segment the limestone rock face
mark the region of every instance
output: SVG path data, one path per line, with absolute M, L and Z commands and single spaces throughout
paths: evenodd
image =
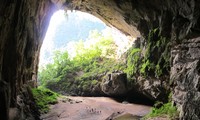
M 118 96 L 126 94 L 127 90 L 127 77 L 125 73 L 110 73 L 112 74 L 107 74 L 104 78 L 101 83 L 101 89 L 106 95 L 113 96 Z
M 150 99 L 154 101 L 158 101 L 158 100 L 162 101 L 166 101 L 167 103 L 168 97 L 167 95 L 169 94 L 169 86 L 166 85 L 169 85 L 165 82 L 167 81 L 163 81 L 158 79 L 146 78 L 146 79 L 142 77 L 138 77 L 137 86 L 136 84 L 135 89 L 139 91 L 139 92 L 143 94 Z
M 196 120 L 200 119 L 200 110 L 199 105 L 200 107 L 200 37 L 199 37 L 187 40 L 185 39 L 182 43 L 175 46 L 172 51 L 172 59 L 173 57 L 171 72 L 171 79 L 174 87 L 173 92 L 173 99 L 175 103 L 179 106 L 179 110 L 181 111 L 180 115 L 183 120 Z
M 140 36 L 140 32 L 137 29 L 135 25 L 137 24 L 136 21 L 135 21 L 130 18 L 136 18 L 134 17 L 138 15 L 136 14 L 134 14 L 132 3 L 132 1 L 111 0 L 109 0 L 109 2 L 106 0 L 75 0 L 77 1 L 71 0 L 67 0 L 69 1 L 64 2 L 62 7 L 66 8 L 67 9 L 73 9 L 78 10 L 89 13 L 99 18 L 108 25 L 111 26 L 115 27 L 124 33 L 128 35 L 135 36 Z
M 183 0 L 185 1 L 177 0 L 167 0 L 163 1 L 159 0 L 148 0 L 150 1 L 142 0 L 108 0 L 110 1 L 104 0 L 75 0 L 77 1 L 71 0 L 66 0 L 66 2 L 62 0 L 56 0 L 58 1 L 62 1 L 62 8 L 79 10 L 85 12 L 90 13 L 104 21 L 107 25 L 111 25 L 128 35 L 131 35 L 136 37 L 142 35 L 144 36 L 148 34 L 149 30 L 156 28 L 160 28 L 162 35 L 170 38 L 177 39 L 182 39 L 191 33 L 190 28 L 195 30 L 191 32 L 196 32 L 199 28 L 199 11 L 200 5 L 199 1 L 193 0 Z
M 28 81 L 32 81 L 36 83 L 37 70 L 39 54 L 39 51 L 51 16 L 55 10 L 55 5 L 51 1 L 41 0 L 23 0 L 19 1 L 13 0 L 1 0 L 0 3 L 0 87 L 0 91 L 1 97 L 0 102 L 0 106 L 3 105 L 1 108 L 0 117 L 1 120 L 8 120 L 8 113 L 9 107 L 16 107 L 16 99 L 22 85 L 28 83 Z
M 18 96 L 17 97 L 17 107 L 13 109 L 12 107 L 9 113 L 9 118 L 10 118 L 9 120 L 39 120 L 40 115 L 40 111 L 39 113 L 37 106 L 34 105 L 37 103 L 35 103 L 33 95 L 31 89 L 28 85 L 24 85 L 21 89 L 21 90 Z M 14 118 L 12 119 L 11 119 L 11 115 Z M 14 110 L 13 112 L 11 111 Z M 13 114 L 14 113 L 16 114 Z

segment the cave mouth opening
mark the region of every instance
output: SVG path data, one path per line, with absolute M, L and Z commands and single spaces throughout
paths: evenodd
M 68 74 L 60 77 L 58 72 L 62 72 L 62 70 L 58 69 L 59 67 L 63 69 L 68 69 L 57 65 L 63 63 L 63 57 L 74 57 L 74 53 L 73 48 L 76 47 L 74 43 L 76 43 L 80 40 L 86 44 L 86 46 L 93 41 L 90 41 L 96 38 L 99 39 L 100 37 L 104 39 L 109 39 L 105 37 L 112 38 L 118 47 L 117 54 L 122 54 L 119 52 L 123 52 L 127 50 L 132 46 L 134 40 L 135 39 L 125 35 L 113 28 L 109 27 L 99 19 L 89 14 L 78 11 L 66 11 L 60 10 L 55 12 L 51 18 L 49 26 L 40 51 L 40 58 L 38 74 L 38 82 L 39 86 L 44 86 L 56 92 L 66 95 L 66 93 L 62 91 L 69 90 L 69 95 L 82 95 L 75 92 L 79 91 L 80 85 L 76 86 L 76 84 L 83 84 L 81 90 L 86 89 L 84 88 L 89 86 L 84 82 L 74 81 L 72 76 L 80 76 L 80 74 L 83 74 L 83 71 L 78 71 L 67 73 Z M 126 98 L 127 95 L 123 96 L 127 101 L 131 103 L 135 103 L 147 105 L 152 105 L 152 101 L 141 95 L 139 95 L 136 97 L 131 96 Z M 66 88 L 71 87 L 69 86 L 78 87 L 78 88 L 74 90 Z M 112 97 L 119 102 L 123 101 L 117 97 Z M 55 59 L 62 61 L 55 65 Z M 96 81 L 92 80 L 92 84 L 96 84 Z M 63 55 L 64 51 L 68 51 L 68 54 L 64 54 Z M 70 64 L 74 64 L 71 61 Z M 48 69 L 45 73 L 45 69 Z M 95 96 L 101 96 L 100 94 Z M 85 96 L 90 96 L 89 94 Z M 100 36 L 95 35 L 101 35 Z
M 88 37 L 94 37 L 89 34 L 95 35 L 91 32 L 96 32 L 102 34 L 103 37 L 112 37 L 119 49 L 117 54 L 121 54 L 131 47 L 135 38 L 126 35 L 121 32 L 115 28 L 111 26 L 106 25 L 103 21 L 96 17 L 88 13 L 75 10 L 74 11 L 68 10 L 57 10 L 59 11 L 55 11 L 50 20 L 50 22 L 45 36 L 43 40 L 43 43 L 40 50 L 40 55 L 39 66 L 45 65 L 52 62 L 53 58 L 52 58 L 54 51 L 68 51 L 69 54 L 73 54 L 73 50 L 72 52 L 71 49 L 74 45 L 73 42 L 84 41 L 84 42 L 89 39 L 91 39 Z M 90 43 L 85 43 L 88 44 Z

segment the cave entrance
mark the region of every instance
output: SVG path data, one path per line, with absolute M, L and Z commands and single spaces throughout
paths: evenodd
M 40 66 L 44 65 L 48 63 L 52 62 L 53 58 L 52 58 L 54 51 L 59 50 L 63 51 L 68 50 L 71 52 L 73 52 L 69 50 L 75 46 L 71 43 L 81 41 L 79 40 L 85 41 L 91 38 L 88 38 L 91 37 L 96 37 L 91 35 L 102 34 L 102 36 L 111 37 L 115 40 L 116 44 L 120 47 L 117 54 L 120 54 L 128 49 L 133 42 L 134 38 L 127 36 L 116 29 L 114 27 L 108 26 L 102 21 L 94 16 L 90 14 L 84 12 L 76 11 L 69 11 L 68 9 L 66 13 L 64 10 L 59 10 L 54 13 L 51 18 L 49 26 L 44 39 L 43 42 L 40 52 Z
M 134 38 L 125 35 L 114 28 L 109 26 L 108 26 L 99 19 L 90 14 L 78 11 L 69 11 L 65 12 L 64 10 L 59 10 L 53 14 L 45 37 L 40 51 L 39 74 L 39 85 L 42 85 L 40 75 L 41 71 L 54 62 L 55 58 L 55 54 L 58 54 L 57 58 L 61 60 L 62 58 L 59 57 L 60 54 L 64 58 L 61 54 L 62 53 L 67 51 L 69 59 L 72 59 L 75 55 L 76 54 L 81 54 L 75 52 L 82 52 L 90 49 L 89 46 L 94 46 L 91 50 L 95 53 L 92 54 L 99 54 L 98 52 L 104 52 L 104 54 L 110 54 L 112 53 L 105 53 L 115 49 L 110 49 L 107 47 L 116 47 L 117 50 L 111 52 L 113 52 L 112 54 L 118 54 L 114 56 L 110 55 L 105 57 L 119 57 L 123 53 L 130 47 L 133 42 Z M 112 44 L 112 46 L 106 46 L 106 44 Z M 103 51 L 99 50 L 97 51 L 97 49 L 106 49 Z M 98 43 L 99 40 L 102 40 L 101 43 Z M 54 70 L 57 67 L 59 66 L 54 66 Z M 100 47 L 96 44 L 101 44 Z M 53 78 L 46 77 L 49 79 L 49 80 Z M 94 47 L 98 47 L 98 48 L 94 48 Z
M 109 96 L 101 91 L 97 86 L 100 86 L 102 79 L 107 73 L 117 71 L 117 72 L 121 71 L 125 68 L 126 64 L 123 57 L 124 53 L 131 47 L 135 39 L 125 35 L 113 28 L 108 26 L 97 18 L 89 14 L 83 12 L 77 11 L 67 11 L 59 10 L 53 14 L 40 52 L 40 58 L 38 74 L 38 82 L 39 86 L 47 87 L 53 91 L 57 92 L 64 95 L 87 96 Z M 149 100 L 141 97 L 140 99 L 144 99 L 145 102 Z M 148 102 L 143 104 L 149 104 Z

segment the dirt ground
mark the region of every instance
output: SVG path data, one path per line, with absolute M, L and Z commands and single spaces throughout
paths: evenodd
M 59 98 L 59 102 L 56 104 L 51 106 L 51 108 L 50 112 L 41 116 L 41 119 L 46 120 L 114 120 L 118 120 L 117 117 L 122 116 L 128 117 L 127 118 L 127 120 L 136 120 L 145 115 L 149 112 L 151 107 L 149 106 L 134 104 L 126 103 L 119 103 L 116 101 L 110 98 L 106 97 L 61 97 L 63 98 Z

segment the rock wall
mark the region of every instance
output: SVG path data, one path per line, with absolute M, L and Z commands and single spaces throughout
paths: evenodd
M 199 120 L 200 118 L 200 107 L 199 109 L 200 103 L 200 37 L 196 37 L 198 38 L 188 39 L 190 40 L 185 39 L 182 43 L 177 45 L 173 47 L 172 52 L 172 57 L 171 78 L 174 87 L 173 92 L 173 98 L 174 102 L 178 105 L 180 111 L 181 119 L 186 120 Z
M 38 61 L 39 55 L 39 51 L 51 16 L 55 10 L 55 5 L 51 1 L 41 0 L 40 1 L 36 0 L 1 0 L 0 3 L 0 97 L 1 95 L 0 104 L 0 120 L 8 120 L 8 110 L 9 106 L 12 107 L 16 107 L 16 98 L 23 84 L 30 82 L 36 82 L 37 68 Z
M 0 120 L 8 120 L 8 107 L 16 107 L 16 97 L 18 94 L 22 85 L 28 83 L 28 81 L 36 81 L 38 59 L 40 47 L 48 25 L 51 16 L 56 9 L 55 4 L 60 7 L 67 9 L 78 10 L 90 13 L 98 17 L 106 23 L 117 28 L 128 35 L 137 36 L 146 36 L 151 29 L 159 28 L 161 35 L 169 39 L 171 43 L 171 47 L 176 49 L 172 51 L 172 63 L 171 78 L 173 78 L 174 96 L 174 100 L 180 107 L 182 119 L 194 119 L 198 118 L 200 109 L 199 106 L 199 66 L 198 57 L 200 48 L 195 45 L 199 43 L 198 41 L 200 34 L 200 1 L 196 0 L 137 0 L 60 0 L 36 0 L 1 0 L 0 3 L 0 96 L 3 96 L 0 100 Z M 176 70 L 177 66 L 183 66 L 181 67 Z M 191 89 L 189 89 L 194 85 L 196 86 Z M 194 55 L 195 52 L 198 55 Z M 181 93 L 182 97 L 179 96 Z

